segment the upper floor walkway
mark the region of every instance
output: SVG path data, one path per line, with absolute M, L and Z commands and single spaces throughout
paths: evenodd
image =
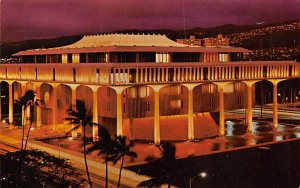
M 300 76 L 300 64 L 293 61 L 243 61 L 243 62 L 211 63 L 98 63 L 76 64 L 4 64 L 0 65 L 0 80 L 8 80 L 47 82 L 86 84 L 99 85 L 127 85 L 152 84 L 192 83 L 232 81 L 239 80 L 248 80 L 279 79 L 283 79 L 296 78 Z

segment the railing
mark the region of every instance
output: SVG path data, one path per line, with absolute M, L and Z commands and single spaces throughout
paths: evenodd
M 250 61 L 246 62 L 207 63 L 119 63 L 96 63 L 74 64 L 6 64 L 0 65 L 0 80 L 8 80 L 48 82 L 71 83 L 105 85 L 121 85 L 144 84 L 169 83 L 184 83 L 195 82 L 218 81 L 247 80 L 281 78 L 283 79 L 300 77 L 300 64 L 292 61 Z

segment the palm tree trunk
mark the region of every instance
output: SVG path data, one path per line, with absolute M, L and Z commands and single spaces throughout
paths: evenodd
M 87 161 L 86 156 L 86 126 L 83 126 L 83 132 L 84 136 L 83 134 L 84 148 L 84 158 L 86 170 L 87 175 L 89 184 L 90 186 L 90 188 L 92 188 L 92 182 L 91 182 L 89 173 Z
M 119 188 L 120 187 L 121 173 L 123 165 L 125 155 L 123 156 L 122 157 L 121 164 L 119 173 L 118 186 L 117 187 Z
M 32 121 L 30 121 L 30 125 L 28 129 L 26 140 L 24 150 L 26 150 L 28 140 L 31 129 L 32 125 Z
M 26 115 L 26 104 L 23 111 L 22 126 L 22 138 L 21 143 L 22 141 L 21 146 L 21 150 L 23 150 L 23 143 L 24 139 L 25 125 L 24 121 L 26 116 L 25 113 Z
M 105 176 L 106 180 L 105 178 L 106 182 L 105 187 L 108 188 L 108 165 L 107 156 L 108 156 L 106 152 L 105 164 L 106 162 L 106 178 Z

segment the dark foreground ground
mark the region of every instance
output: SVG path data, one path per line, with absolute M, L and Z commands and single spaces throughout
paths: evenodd
M 260 188 L 266 188 L 270 187 L 275 188 L 292 188 L 300 186 L 300 140 L 294 140 L 265 146 L 263 147 L 257 147 L 203 156 L 186 158 L 177 160 L 178 164 L 176 171 L 185 169 L 184 174 L 180 174 L 176 177 L 172 178 L 173 184 L 179 187 L 189 187 L 191 186 L 197 188 L 223 187 Z M 127 167 L 132 170 L 142 172 L 148 175 L 153 175 L 157 171 L 145 170 L 145 166 L 135 166 L 133 167 Z M 200 172 L 205 172 L 207 176 L 202 178 Z

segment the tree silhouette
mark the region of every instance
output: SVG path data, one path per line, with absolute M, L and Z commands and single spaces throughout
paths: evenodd
M 106 170 L 106 174 L 105 177 L 106 183 L 105 187 L 107 188 L 108 186 L 108 160 L 107 160 L 109 152 L 110 153 L 112 153 L 113 148 L 111 136 L 108 130 L 103 126 L 99 124 L 98 129 L 99 140 L 93 143 L 93 146 L 88 149 L 88 152 L 93 152 L 91 151 L 99 150 L 99 151 L 98 155 L 102 155 L 105 161 Z
M 137 186 L 142 187 L 147 187 L 160 186 L 163 184 L 167 183 L 169 188 L 170 187 L 174 177 L 176 177 L 178 170 L 176 162 L 176 147 L 172 144 L 169 142 L 165 142 L 158 146 L 157 146 L 161 152 L 161 157 L 157 158 L 149 157 L 145 160 L 150 161 L 147 166 L 142 169 L 140 169 L 142 173 L 142 171 L 147 171 L 151 173 L 153 177 L 150 179 L 142 182 Z
M 24 122 L 26 115 L 26 110 L 28 107 L 32 107 L 35 105 L 39 105 L 38 101 L 36 99 L 36 101 L 34 100 L 35 96 L 34 91 L 30 90 L 29 90 L 25 92 L 24 96 L 23 96 L 18 100 L 17 101 L 18 105 L 23 109 L 22 133 L 21 150 L 26 150 L 26 148 L 30 132 L 32 125 L 34 112 L 30 110 L 30 118 L 29 120 L 30 122 L 27 133 L 25 144 L 24 145 L 25 129 L 25 122 Z
M 121 162 L 119 174 L 118 183 L 117 187 L 120 187 L 121 176 L 124 160 L 125 156 L 129 156 L 135 158 L 137 157 L 137 154 L 134 152 L 129 150 L 131 146 L 130 143 L 126 141 L 128 140 L 126 136 L 116 136 L 111 143 L 110 149 L 107 154 L 108 155 L 107 158 L 108 161 L 112 161 L 115 165 L 121 158 Z
M 93 117 L 90 111 L 87 111 L 84 101 L 78 100 L 76 100 L 76 110 L 69 109 L 68 112 L 69 117 L 65 118 L 65 120 L 69 121 L 69 124 L 74 125 L 75 125 L 67 134 L 82 127 L 83 131 L 83 138 L 84 154 L 84 158 L 86 171 L 90 187 L 92 187 L 92 183 L 90 179 L 90 175 L 89 173 L 87 161 L 86 156 L 87 152 L 86 147 L 86 139 L 87 141 L 86 134 L 86 127 L 88 126 L 99 125 L 97 124 L 92 122 Z

